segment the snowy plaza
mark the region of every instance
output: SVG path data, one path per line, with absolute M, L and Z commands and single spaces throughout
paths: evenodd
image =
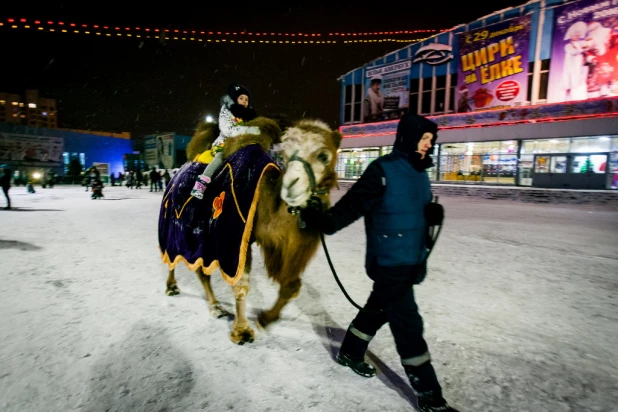
M 282 319 L 266 331 L 258 331 L 255 342 L 238 347 L 230 342 L 231 319 L 215 319 L 209 314 L 201 283 L 184 265 L 176 271 L 181 295 L 169 297 L 164 293 L 167 268 L 161 261 L 156 238 L 161 193 L 106 186 L 103 200 L 92 200 L 83 187 L 61 186 L 28 194 L 23 186 L 10 189 L 14 211 L 0 211 L 1 287 L 0 410 L 10 412 L 43 411 L 329 411 L 412 411 L 415 398 L 402 370 L 388 326 L 383 328 L 370 345 L 369 361 L 379 369 L 378 376 L 368 380 L 337 364 L 334 359 L 347 326 L 356 313 L 336 285 L 321 248 L 305 273 L 300 296 L 284 309 Z M 618 211 L 600 207 L 543 205 L 449 197 L 440 199 L 446 208 L 446 222 L 429 264 L 429 276 L 415 291 L 434 364 L 450 404 L 467 412 L 615 411 L 618 386 Z M 326 239 L 332 260 L 349 294 L 359 303 L 364 303 L 372 285 L 363 270 L 365 240 L 362 220 Z M 278 288 L 267 277 L 256 245 L 248 304 L 250 319 L 254 322 L 257 310 L 273 306 Z M 234 297 L 229 286 L 215 273 L 212 284 L 222 303 L 233 312 Z M 334 190 L 333 201 L 343 192 Z

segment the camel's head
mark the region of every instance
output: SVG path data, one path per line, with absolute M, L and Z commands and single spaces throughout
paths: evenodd
M 284 163 L 284 170 L 280 196 L 290 207 L 304 207 L 311 196 L 315 194 L 322 195 L 328 194 L 330 190 L 336 183 L 335 167 L 337 160 L 337 151 L 340 145 L 342 137 L 338 131 L 333 131 L 324 122 L 317 120 L 303 120 L 286 130 L 281 139 L 281 144 Z

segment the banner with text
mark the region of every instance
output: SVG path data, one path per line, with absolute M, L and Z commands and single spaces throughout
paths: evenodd
M 478 110 L 497 109 L 521 105 L 527 100 L 529 43 L 531 24 L 531 15 L 526 15 L 460 34 L 459 47 L 458 81 L 456 94 L 457 102 L 457 113 L 469 112 Z
M 611 96 L 618 96 L 618 0 L 581 0 L 554 9 L 555 19 L 548 89 L 548 102 L 564 102 Z
M 363 102 L 363 122 L 373 122 L 400 118 L 407 110 L 409 99 L 409 84 L 411 65 L 411 60 L 403 60 L 395 63 L 373 68 L 366 69 L 366 87 L 365 98 Z
M 4 133 L 0 133 L 0 162 L 5 161 L 15 161 L 38 162 L 45 164 L 62 164 L 64 140 L 60 137 L 21 135 Z

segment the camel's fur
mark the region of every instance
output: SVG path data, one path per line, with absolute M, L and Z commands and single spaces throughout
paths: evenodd
M 279 143 L 281 131 L 277 123 L 270 119 L 263 117 L 262 116 L 245 123 L 246 126 L 259 126 L 261 133 L 260 135 L 247 135 L 241 136 L 231 139 L 226 139 L 224 147 L 223 158 L 226 159 L 239 149 L 253 143 L 259 143 L 267 151 L 272 144 Z M 219 129 L 216 123 L 212 123 L 200 122 L 196 131 L 188 145 L 186 150 L 187 154 L 187 159 L 192 160 L 207 150 L 211 148 L 213 143 L 217 138 L 219 134 Z

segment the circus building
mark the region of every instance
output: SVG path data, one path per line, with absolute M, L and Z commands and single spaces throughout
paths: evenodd
M 403 113 L 410 112 L 427 116 L 441 126 L 430 177 L 434 182 L 463 185 L 500 185 L 543 188 L 578 189 L 618 189 L 618 2 L 610 0 L 582 0 L 571 2 L 559 0 L 542 0 L 495 12 L 470 23 L 460 25 L 376 59 L 341 76 L 340 130 L 344 136 L 337 169 L 340 179 L 357 179 L 372 160 L 391 150 L 399 118 Z

